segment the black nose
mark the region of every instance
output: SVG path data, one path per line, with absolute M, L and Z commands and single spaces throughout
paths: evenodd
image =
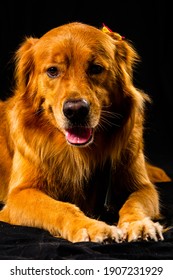
M 63 112 L 64 114 L 70 121 L 75 122 L 80 122 L 86 120 L 86 118 L 88 115 L 90 107 L 88 102 L 84 99 L 70 99 L 66 101 L 63 106 Z

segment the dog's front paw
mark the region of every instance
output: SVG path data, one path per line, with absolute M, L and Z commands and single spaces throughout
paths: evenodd
M 132 241 L 143 240 L 154 240 L 156 241 L 165 239 L 163 237 L 163 226 L 158 223 L 159 222 L 154 222 L 149 218 L 148 217 L 141 220 L 130 222 L 125 222 L 123 223 L 118 227 L 122 230 L 123 234 L 123 240 L 126 240 L 130 242 Z
M 89 241 L 101 243 L 116 242 L 121 242 L 122 240 L 122 231 L 115 226 L 110 226 L 103 222 L 98 220 L 92 219 L 87 218 L 85 221 L 85 219 L 81 222 L 80 220 L 79 224 L 76 220 L 76 223 L 72 225 L 72 224 L 65 230 L 65 234 L 63 234 L 64 238 L 67 238 L 69 241 L 74 242 L 78 242 Z

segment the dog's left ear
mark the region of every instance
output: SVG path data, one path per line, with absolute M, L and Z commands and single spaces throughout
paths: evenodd
M 133 74 L 133 69 L 137 62 L 139 62 L 140 59 L 139 56 L 133 46 L 127 41 L 123 39 L 116 40 L 116 36 L 115 34 L 110 36 L 115 39 L 116 50 L 115 56 L 119 61 L 119 65 L 123 66 L 124 70 L 126 70 L 128 75 L 132 78 Z

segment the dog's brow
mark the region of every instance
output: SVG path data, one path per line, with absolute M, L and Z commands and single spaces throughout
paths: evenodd
M 110 55 L 108 51 L 101 45 L 97 45 L 96 51 L 94 48 L 95 55 L 100 55 L 106 59 L 110 59 Z
M 58 51 L 57 52 L 52 54 L 51 56 L 46 56 L 49 57 L 49 61 L 50 59 L 52 63 L 58 63 L 59 65 L 61 64 L 65 64 L 69 63 L 69 56 L 61 53 L 62 52 Z

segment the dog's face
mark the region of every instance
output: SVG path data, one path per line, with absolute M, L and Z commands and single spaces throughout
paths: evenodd
M 135 51 L 115 33 L 107 34 L 97 28 L 83 24 L 77 23 L 72 23 L 51 30 L 39 39 L 30 38 L 25 41 L 17 53 L 17 65 L 16 76 L 18 81 L 17 86 L 20 92 L 23 92 L 23 98 L 32 106 L 34 114 L 40 114 L 55 127 L 63 133 L 68 143 L 72 145 L 85 146 L 92 142 L 97 131 L 107 129 L 113 129 L 119 125 L 120 118 L 124 118 L 129 111 L 128 107 L 132 98 L 130 90 L 131 85 L 131 73 L 133 63 L 136 57 Z

